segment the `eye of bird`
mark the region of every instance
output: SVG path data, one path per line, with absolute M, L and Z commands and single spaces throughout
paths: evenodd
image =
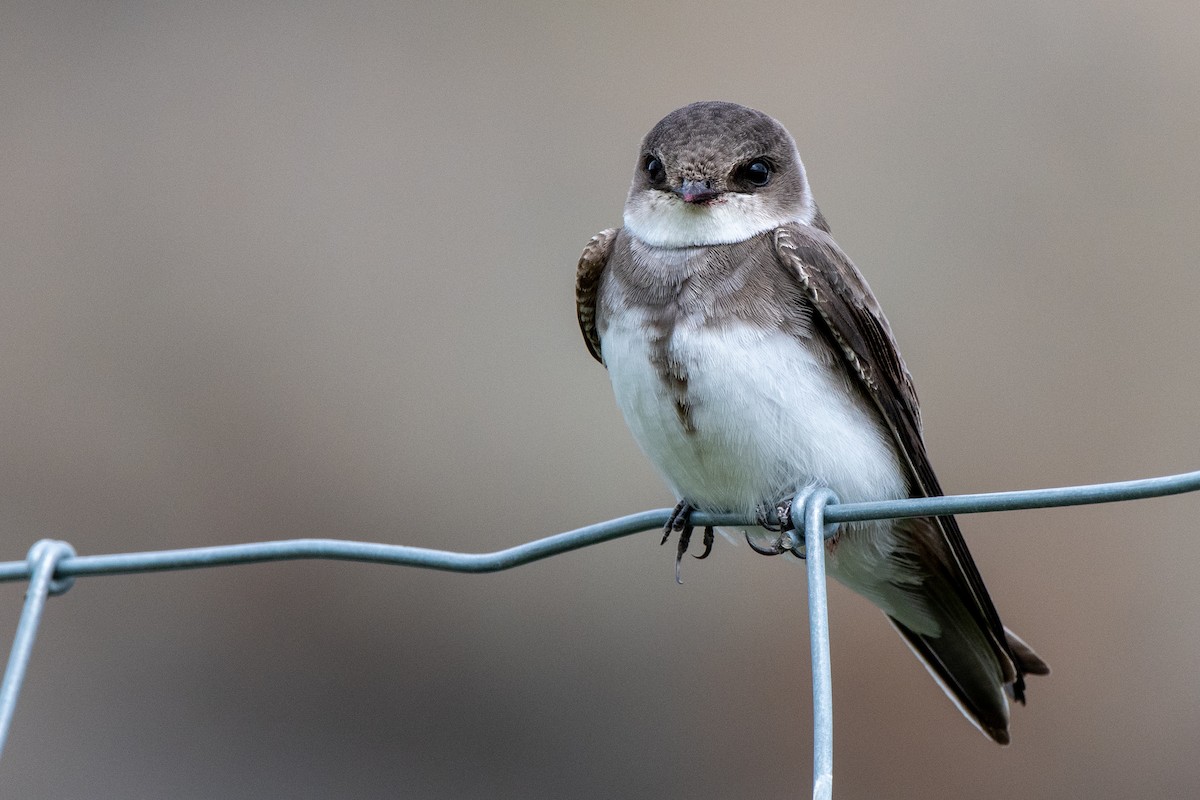
M 751 184 L 758 187 L 763 187 L 769 182 L 771 175 L 771 167 L 767 162 L 761 159 L 756 159 L 743 166 L 739 171 L 742 178 Z
M 652 155 L 648 155 L 645 160 L 644 167 L 647 174 L 652 182 L 659 183 L 665 178 L 665 168 L 660 159 Z

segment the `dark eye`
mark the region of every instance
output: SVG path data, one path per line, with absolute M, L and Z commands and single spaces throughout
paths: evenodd
M 755 186 L 761 187 L 767 185 L 770 179 L 771 173 L 771 169 L 768 163 L 760 159 L 753 161 L 746 165 L 741 170 L 741 177 Z
M 644 164 L 644 168 L 651 181 L 655 183 L 660 183 L 665 177 L 665 168 L 660 160 L 652 155 L 648 155 L 645 160 Z

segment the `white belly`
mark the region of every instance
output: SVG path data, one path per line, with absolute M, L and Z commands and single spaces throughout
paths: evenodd
M 906 483 L 895 445 L 870 408 L 794 337 L 740 325 L 717 329 L 677 328 L 671 340 L 670 356 L 687 370 L 691 430 L 686 429 L 672 394 L 657 372 L 638 310 L 614 313 L 602 338 L 602 349 L 619 406 L 637 442 L 677 495 L 700 510 L 736 512 L 751 518 L 761 505 L 774 506 L 808 485 L 819 484 L 832 489 L 843 503 L 907 497 Z M 921 580 L 894 557 L 896 550 L 910 549 L 890 522 L 854 523 L 851 534 L 827 545 L 826 571 L 913 630 L 935 636 L 939 629 L 934 616 L 914 595 L 911 586 Z
M 752 513 L 760 504 L 783 501 L 807 484 L 818 483 L 833 489 L 844 502 L 903 497 L 905 484 L 893 443 L 870 410 L 795 337 L 738 324 L 721 328 L 677 327 L 669 343 L 669 354 L 686 372 L 691 429 L 686 430 L 670 389 L 665 385 L 652 361 L 640 310 L 617 312 L 609 321 L 601 343 L 617 402 L 636 440 L 679 498 L 705 510 Z

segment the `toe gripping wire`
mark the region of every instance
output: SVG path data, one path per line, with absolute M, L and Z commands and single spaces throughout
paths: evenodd
M 25 599 L 3 681 L 0 685 L 0 754 L 2 754 L 39 625 L 48 596 L 61 594 L 70 589 L 74 582 L 74 577 L 53 578 L 59 561 L 76 555 L 70 544 L 62 541 L 44 539 L 35 543 L 26 555 L 31 578 L 25 594 Z

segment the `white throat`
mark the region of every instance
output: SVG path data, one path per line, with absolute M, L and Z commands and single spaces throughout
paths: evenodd
M 691 204 L 672 193 L 654 189 L 645 189 L 628 198 L 622 219 L 627 230 L 646 244 L 662 247 L 707 246 L 745 241 L 761 233 L 791 222 L 810 224 L 815 216 L 815 208 L 810 194 L 806 191 L 802 207 L 789 213 L 782 213 L 758 195 L 727 192 L 709 204 Z

